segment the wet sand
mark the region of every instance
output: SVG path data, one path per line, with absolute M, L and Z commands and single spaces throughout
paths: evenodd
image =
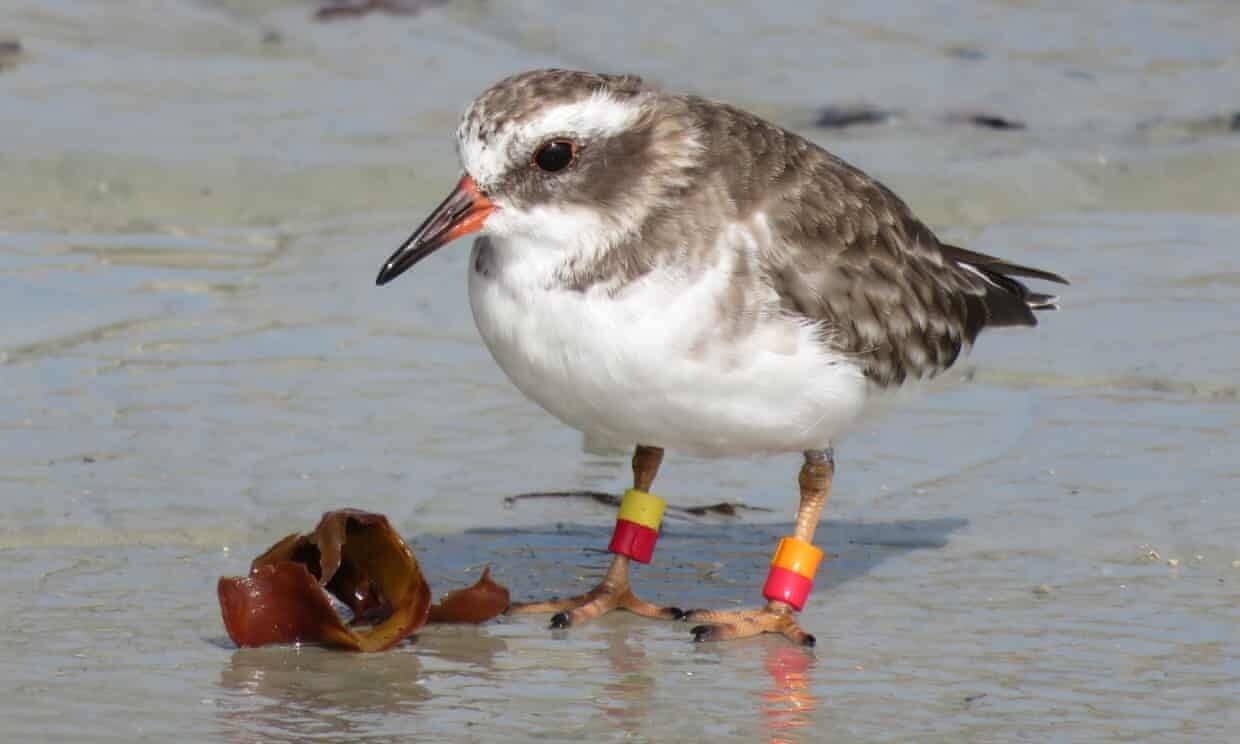
M 1075 10 L 957 0 L 914 12 L 893 1 L 833 12 L 794 2 L 759 11 L 731 3 L 706 16 L 689 4 L 651 12 L 645 33 L 621 10 L 582 10 L 575 4 L 456 2 L 416 14 L 314 23 L 312 4 L 295 2 L 16 2 L 0 12 L 0 39 L 20 42 L 0 69 L 0 294 L 5 317 L 0 345 L 5 401 L 0 407 L 0 625 L 3 738 L 68 741 L 325 739 L 743 741 L 1225 741 L 1240 723 L 1240 508 L 1237 503 L 1240 402 L 1240 134 L 1230 131 L 1240 59 L 1240 10 L 1227 3 L 1102 3 Z M 488 561 L 518 599 L 585 590 L 602 574 L 611 509 L 585 501 L 503 501 L 521 491 L 625 488 L 627 453 L 583 440 L 518 395 L 481 347 L 464 297 L 465 243 L 443 250 L 394 287 L 372 286 L 379 265 L 450 185 L 457 169 L 450 139 L 458 109 L 494 78 L 543 64 L 637 71 L 668 86 L 729 99 L 804 133 L 886 181 L 947 239 L 1068 275 L 1063 308 L 1033 330 L 988 333 L 961 366 L 838 444 L 839 472 L 820 534 L 829 556 L 803 623 L 820 641 L 811 652 L 775 639 L 693 646 L 686 626 L 617 615 L 561 633 L 525 616 L 476 628 L 430 628 L 397 652 L 364 657 L 309 648 L 234 649 L 224 636 L 213 587 L 278 537 L 311 526 L 322 510 L 351 505 L 385 513 L 413 540 L 437 593 L 470 582 Z M 793 517 L 797 459 L 704 461 L 669 454 L 655 490 L 680 506 L 736 501 L 775 511 L 671 521 L 654 565 L 637 570 L 637 589 L 652 600 L 684 606 L 735 607 L 755 601 L 770 551 Z M 816 130 L 823 106 L 863 104 L 900 113 L 879 124 Z M 991 130 L 960 123 L 964 111 L 1023 121 L 1023 130 Z

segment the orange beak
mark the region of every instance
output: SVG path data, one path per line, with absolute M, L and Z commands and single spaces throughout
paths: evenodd
M 382 285 L 390 282 L 419 261 L 453 240 L 480 230 L 486 219 L 497 207 L 478 188 L 471 176 L 464 175 L 453 191 L 430 215 L 385 263 L 378 275 L 376 283 Z

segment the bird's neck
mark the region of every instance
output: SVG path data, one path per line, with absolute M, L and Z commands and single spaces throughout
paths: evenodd
M 589 284 L 627 273 L 625 257 L 636 230 L 599 211 L 580 207 L 538 208 L 521 212 L 499 210 L 488 219 L 483 236 L 475 245 L 473 270 L 483 276 L 500 281 L 515 288 L 568 289 L 585 290 Z

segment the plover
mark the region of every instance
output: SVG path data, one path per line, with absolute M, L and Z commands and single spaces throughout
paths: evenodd
M 468 269 L 468 295 L 478 330 L 499 365 L 520 391 L 571 427 L 606 440 L 635 443 L 633 492 L 627 493 L 611 548 L 617 554 L 599 587 L 577 598 L 512 606 L 513 611 L 553 611 L 552 627 L 575 625 L 618 607 L 646 616 L 695 620 L 694 640 L 723 640 L 773 631 L 812 645 L 796 620 L 822 553 L 811 544 L 834 472 L 833 444 L 883 393 L 947 370 L 985 327 L 1036 325 L 1034 311 L 1055 308 L 1055 297 L 1030 291 L 1019 278 L 1067 283 L 1060 275 L 942 243 L 895 194 L 871 177 L 804 138 L 728 104 L 663 91 L 634 76 L 538 69 L 501 80 L 467 106 L 456 134 L 463 174 L 454 190 L 383 266 L 376 282 L 382 286 L 453 239 L 477 232 Z M 715 456 L 803 452 L 795 533 L 780 542 L 764 590 L 765 606 L 742 611 L 681 610 L 645 603 L 630 590 L 630 559 L 649 560 L 662 506 L 648 493 L 666 447 L 689 454 Z

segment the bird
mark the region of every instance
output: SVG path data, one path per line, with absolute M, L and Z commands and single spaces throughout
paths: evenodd
M 835 443 L 894 391 L 948 370 L 986 328 L 1036 325 L 1035 311 L 1057 309 L 1057 297 L 1032 291 L 1022 279 L 1068 284 L 1060 275 L 944 243 L 884 184 L 802 136 L 728 103 L 665 90 L 635 75 L 539 68 L 501 79 L 467 105 L 455 134 L 462 173 L 454 189 L 382 266 L 376 284 L 385 285 L 438 249 L 462 236 L 475 235 L 468 265 L 468 299 L 479 334 L 498 365 L 519 391 L 564 423 L 594 438 L 633 444 L 634 503 L 626 492 L 607 574 L 593 590 L 576 597 L 513 604 L 509 612 L 553 612 L 551 628 L 573 627 L 619 607 L 647 617 L 691 621 L 694 641 L 722 641 L 776 632 L 804 646 L 816 641 L 798 622 L 822 553 L 812 542 L 835 473 Z M 636 596 L 629 566 L 654 548 L 662 505 L 648 496 L 666 449 L 704 458 L 801 453 L 795 532 L 780 541 L 758 607 L 724 611 L 657 606 Z M 631 530 L 619 536 L 627 512 Z

